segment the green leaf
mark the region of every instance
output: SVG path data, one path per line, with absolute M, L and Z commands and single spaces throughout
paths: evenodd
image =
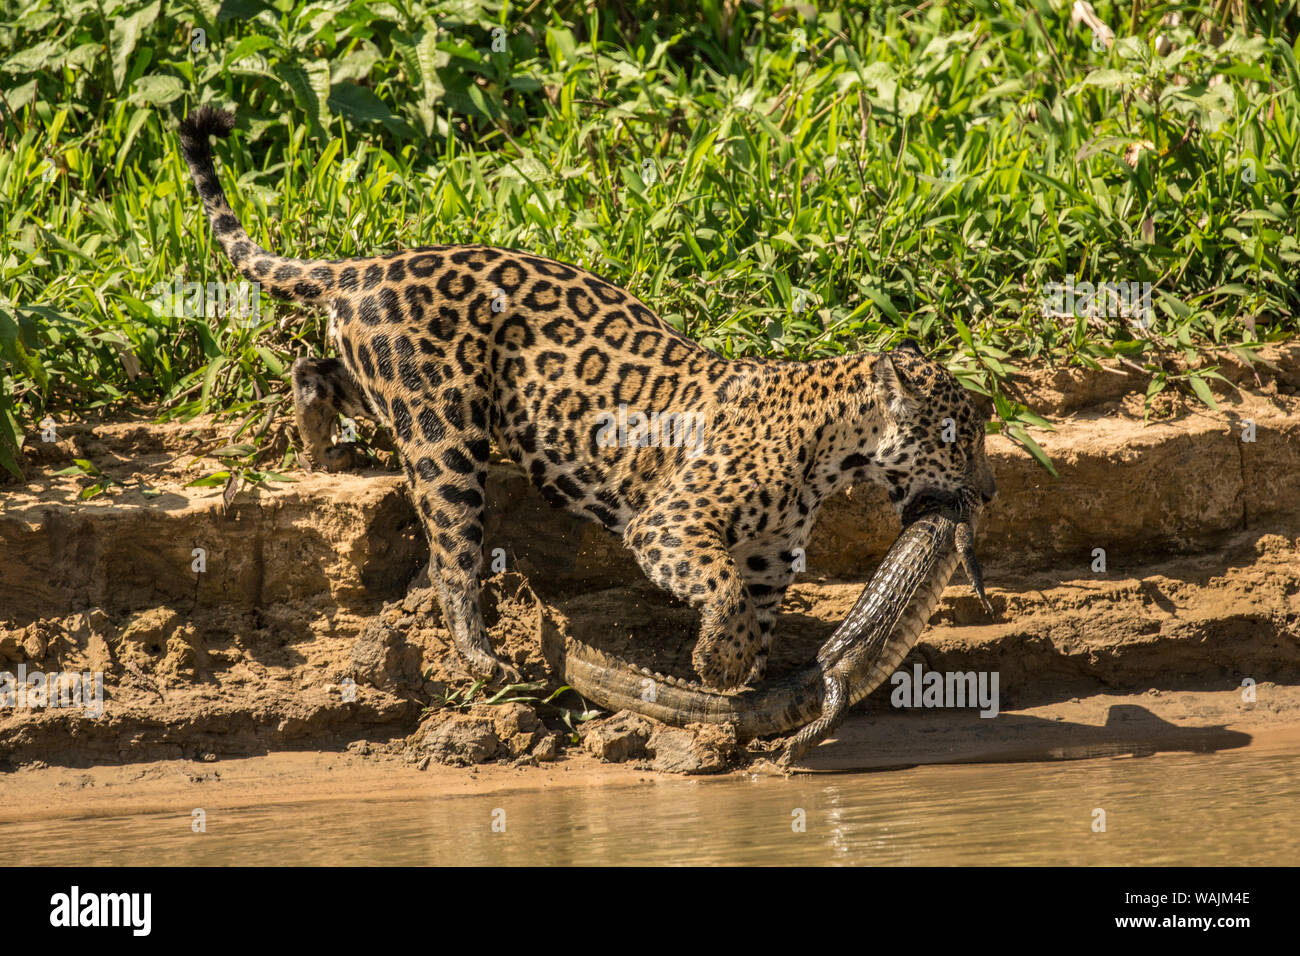
M 120 176 L 124 164 L 131 155 L 131 146 L 144 122 L 148 119 L 151 113 L 149 109 L 142 107 L 134 112 L 130 120 L 114 165 L 114 176 Z
M 252 20 L 263 10 L 271 9 L 272 5 L 264 0 L 222 0 L 217 16 L 218 23 L 234 20 L 247 22 Z
M 953 322 L 961 339 L 972 353 L 976 352 L 976 349 L 971 332 L 964 322 L 958 316 L 953 316 Z
M 210 453 L 212 457 L 244 457 L 253 454 L 256 450 L 256 446 L 251 444 L 241 443 L 237 444 L 228 444 L 215 450 Z
M 107 481 L 102 481 L 84 488 L 78 495 L 79 500 L 88 500 L 97 496 L 106 491 L 109 485 Z
M 5 441 L 0 441 L 0 464 L 16 478 L 23 479 L 23 474 L 16 458 L 10 450 L 10 446 Z
M 271 374 L 278 378 L 283 378 L 285 370 L 282 362 L 269 349 L 264 346 L 258 345 L 255 350 Z
M 113 26 L 109 45 L 111 52 L 111 71 L 115 88 L 120 91 L 125 84 L 129 60 L 144 29 L 152 25 L 158 17 L 160 9 L 160 0 L 154 0 L 127 16 L 116 19 Z
M 295 103 L 301 112 L 305 113 L 314 128 L 320 128 L 320 104 L 304 70 L 298 63 L 285 61 L 278 64 L 276 70 L 290 89 Z
M 889 297 L 884 291 L 868 286 L 864 286 L 861 291 L 883 312 L 902 328 L 904 324 L 903 319 Z
M 1207 383 L 1200 375 L 1193 374 L 1188 376 L 1188 380 L 1192 389 L 1200 400 L 1212 410 L 1218 411 L 1218 406 Z
M 393 119 L 393 115 L 387 106 L 371 91 L 354 83 L 348 82 L 339 82 L 332 85 L 328 103 L 329 107 L 342 115 L 351 122 L 361 124 L 376 122 L 387 123 Z
M 0 72 L 15 74 L 24 74 L 39 71 L 48 64 L 58 60 L 63 51 L 62 45 L 56 40 L 49 40 L 33 45 L 10 56 L 0 63 Z
M 1126 74 L 1113 69 L 1100 69 L 1092 71 L 1083 81 L 1081 85 L 1096 87 L 1109 90 L 1119 90 L 1125 86 L 1127 79 Z
M 1021 444 L 1042 467 L 1055 478 L 1060 478 L 1050 458 L 1045 451 L 1026 431 L 1022 425 L 1011 423 L 1004 432 L 1013 440 Z
M 546 698 L 544 699 L 543 703 L 550 703 L 564 693 L 574 689 L 569 685 L 565 684 L 558 688 Z
M 242 39 L 226 55 L 223 59 L 223 65 L 228 66 L 243 60 L 261 50 L 276 46 L 275 41 L 270 37 L 260 34 L 256 34 Z
M 523 692 L 530 693 L 542 690 L 545 686 L 545 682 L 532 682 L 506 685 L 484 703 L 491 704 L 522 700 L 535 700 L 535 697 L 527 697 L 511 696 Z
M 129 102 L 156 106 L 167 104 L 181 97 L 186 91 L 185 85 L 179 78 L 171 75 L 159 75 L 155 74 L 142 77 L 136 81 L 128 98 Z
M 219 487 L 224 486 L 231 476 L 231 472 L 222 470 L 193 480 L 185 484 L 183 487 Z
M 1047 420 L 1035 413 L 1027 409 L 1023 409 L 1016 414 L 1016 420 L 1037 427 L 1047 430 L 1055 430 L 1055 426 Z

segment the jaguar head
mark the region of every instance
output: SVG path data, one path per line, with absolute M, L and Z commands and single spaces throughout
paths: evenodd
M 997 487 L 985 450 L 985 415 L 978 409 L 971 395 L 945 367 L 923 355 L 914 343 L 907 341 L 891 352 L 880 354 L 871 373 L 886 423 L 872 458 L 894 507 L 905 523 L 931 502 L 946 503 L 956 508 L 961 515 L 973 516 L 997 495 Z

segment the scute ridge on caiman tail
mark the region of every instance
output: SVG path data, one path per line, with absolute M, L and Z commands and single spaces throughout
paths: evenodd
M 784 760 L 794 759 L 833 730 L 848 709 L 885 681 L 910 650 L 933 613 L 958 561 L 958 544 L 963 545 L 961 557 L 974 581 L 979 574 L 967 531 L 957 535 L 958 528 L 969 523 L 964 514 L 941 508 L 923 514 L 905 527 L 843 622 L 822 646 L 815 661 L 783 677 L 746 689 L 722 691 L 631 664 L 567 636 L 564 642 L 563 673 L 567 682 L 583 695 L 608 710 L 628 710 L 678 726 L 694 723 L 733 723 L 742 739 L 765 736 L 802 728 L 787 747 Z

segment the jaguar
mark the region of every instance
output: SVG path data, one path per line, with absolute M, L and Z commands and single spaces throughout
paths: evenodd
M 338 434 L 339 415 L 377 420 L 391 435 L 429 543 L 429 575 L 455 646 L 472 675 L 518 679 L 514 668 L 494 655 L 480 606 L 485 478 L 493 444 L 522 468 L 543 497 L 618 534 L 650 580 L 698 610 L 701 622 L 691 658 L 700 679 L 711 688 L 734 688 L 763 680 L 771 648 L 776 610 L 793 580 L 822 503 L 849 484 L 872 482 L 883 486 L 900 516 L 920 500 L 949 499 L 977 506 L 997 493 L 984 448 L 985 418 L 953 375 L 909 340 L 886 352 L 861 352 L 805 361 L 722 357 L 673 328 L 637 297 L 589 270 L 518 250 L 480 245 L 431 245 L 366 257 L 324 261 L 281 257 L 254 243 L 229 204 L 216 171 L 211 140 L 231 135 L 235 114 L 204 105 L 181 120 L 181 149 L 217 243 L 240 274 L 268 295 L 328 310 L 328 339 L 336 358 L 298 357 L 291 367 L 292 395 L 305 466 L 336 471 L 356 464 L 356 447 Z

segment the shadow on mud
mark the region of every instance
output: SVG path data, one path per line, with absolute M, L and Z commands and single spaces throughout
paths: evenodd
M 1114 757 L 1148 757 L 1160 753 L 1209 753 L 1249 746 L 1253 736 L 1221 726 L 1179 727 L 1135 703 L 1111 705 L 1104 726 L 1005 713 L 991 720 L 981 720 L 976 713 L 873 716 L 860 714 L 847 720 L 836 738 L 809 754 L 799 769 L 814 772 L 844 772 L 897 770 L 932 764 L 1047 762 Z

